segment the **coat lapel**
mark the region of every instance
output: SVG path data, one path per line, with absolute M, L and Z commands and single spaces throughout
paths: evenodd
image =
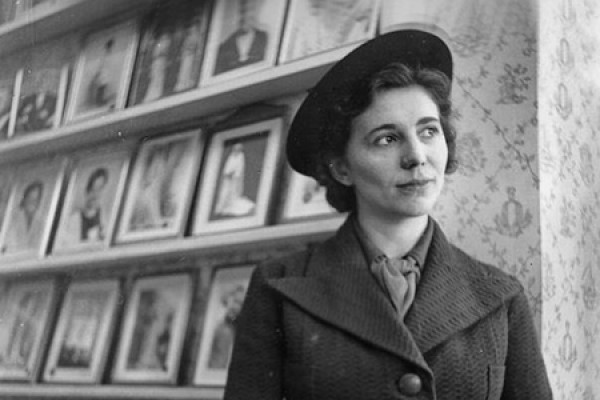
M 470 326 L 502 305 L 502 303 L 519 291 L 520 287 L 517 281 L 478 262 L 453 246 L 448 242 L 438 225 L 433 221 L 435 227 L 422 278 L 418 287 L 414 302 L 405 319 L 406 324 L 423 354 L 443 342 L 456 333 Z
M 368 269 L 361 247 L 354 233 L 351 221 L 347 220 L 338 232 L 336 236 L 317 248 L 307 263 L 305 276 L 270 279 L 269 284 L 308 313 L 375 346 L 416 364 L 429 371 L 429 369 L 411 334 L 405 325 L 399 319 L 391 303 L 379 287 Z

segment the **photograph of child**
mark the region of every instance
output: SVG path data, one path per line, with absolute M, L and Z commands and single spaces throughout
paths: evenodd
M 53 251 L 57 252 L 64 251 L 91 250 L 105 248 L 109 245 L 113 226 L 116 219 L 116 215 L 123 188 L 126 170 L 130 154 L 124 151 L 118 151 L 105 154 L 80 158 L 71 174 L 54 242 Z
M 205 70 L 203 79 L 216 81 L 238 76 L 267 67 L 273 66 L 274 64 L 284 17 L 285 3 L 277 0 L 226 0 L 216 3 L 213 13 L 211 29 L 209 36 Z
M 71 40 L 61 38 L 60 42 L 57 42 L 36 46 L 35 51 L 28 52 L 24 64 L 14 131 L 15 135 L 23 134 L 57 127 L 61 120 L 68 75 L 68 66 L 73 56 L 74 47 Z
M 242 307 L 251 274 L 254 267 L 253 264 L 233 267 L 222 267 L 216 270 L 209 296 L 204 326 L 194 380 L 194 384 L 214 384 L 221 385 L 225 383 L 226 374 L 235 338 L 235 325 L 236 319 Z
M 135 104 L 150 102 L 167 96 L 197 87 L 200 73 L 201 63 L 204 53 L 208 23 L 208 3 L 191 0 L 170 2 L 159 5 L 146 19 L 137 58 L 134 76 L 130 103 Z
M 365 0 L 335 0 L 331 1 L 313 0 L 292 0 L 285 32 L 280 59 L 282 63 L 297 59 L 345 45 L 368 39 L 374 36 L 379 1 Z
M 5 229 L 4 229 L 1 249 L 4 256 L 11 255 L 40 256 L 45 252 L 45 248 L 49 234 L 49 230 L 54 216 L 64 165 L 59 159 L 49 162 L 25 165 L 18 169 L 23 173 L 15 175 L 15 180 L 12 199 L 6 213 Z
M 68 118 L 72 120 L 96 115 L 120 108 L 124 106 L 133 63 L 134 51 L 137 41 L 137 24 L 131 21 L 94 33 L 87 37 L 77 65 L 69 107 Z

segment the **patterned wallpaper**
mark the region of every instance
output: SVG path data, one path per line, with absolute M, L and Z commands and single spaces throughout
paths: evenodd
M 556 399 L 600 399 L 600 300 L 599 296 L 600 262 L 600 182 L 600 135 L 600 53 L 600 4 L 595 0 L 558 0 L 544 3 L 540 10 L 540 37 L 539 100 L 540 138 L 539 143 L 540 165 L 540 201 L 541 215 L 543 303 L 542 314 L 542 342 Z

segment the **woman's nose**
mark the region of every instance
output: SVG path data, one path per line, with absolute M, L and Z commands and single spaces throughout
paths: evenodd
M 425 164 L 426 159 L 425 152 L 424 144 L 420 140 L 413 138 L 405 142 L 404 151 L 401 158 L 401 167 L 404 169 L 411 169 Z

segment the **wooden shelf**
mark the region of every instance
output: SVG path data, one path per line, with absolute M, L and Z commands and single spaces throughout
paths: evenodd
M 24 49 L 34 44 L 92 25 L 105 18 L 122 15 L 132 10 L 148 8 L 154 4 L 157 0 L 59 0 L 56 6 L 34 10 L 29 14 L 25 14 L 14 21 L 0 25 L 0 54 L 6 54 L 16 50 Z
M 70 271 L 102 268 L 106 267 L 127 268 L 132 262 L 136 263 L 163 258 L 205 255 L 227 251 L 234 246 L 236 252 L 259 248 L 263 245 L 268 248 L 287 243 L 301 244 L 323 240 L 337 230 L 345 218 L 343 215 L 330 218 L 277 225 L 239 231 L 219 233 L 203 236 L 179 238 L 143 242 L 112 247 L 103 251 L 58 255 L 49 255 L 44 259 L 13 262 L 4 262 L 0 264 L 0 275 L 22 274 L 45 272 Z
M 357 45 L 351 45 L 305 59 L 267 69 L 239 78 L 175 95 L 148 104 L 138 105 L 94 118 L 65 124 L 57 129 L 14 138 L 0 144 L 0 158 L 5 162 L 15 161 L 40 154 L 44 155 L 109 141 L 137 138 L 163 132 L 185 122 L 200 120 L 217 113 L 227 111 L 259 101 L 272 99 L 305 91 L 314 85 L 329 68 L 334 63 Z
M 0 398 L 77 398 L 112 399 L 166 399 L 215 400 L 223 399 L 224 388 L 179 387 L 145 386 L 103 385 L 75 385 L 41 384 L 22 384 L 0 383 Z

